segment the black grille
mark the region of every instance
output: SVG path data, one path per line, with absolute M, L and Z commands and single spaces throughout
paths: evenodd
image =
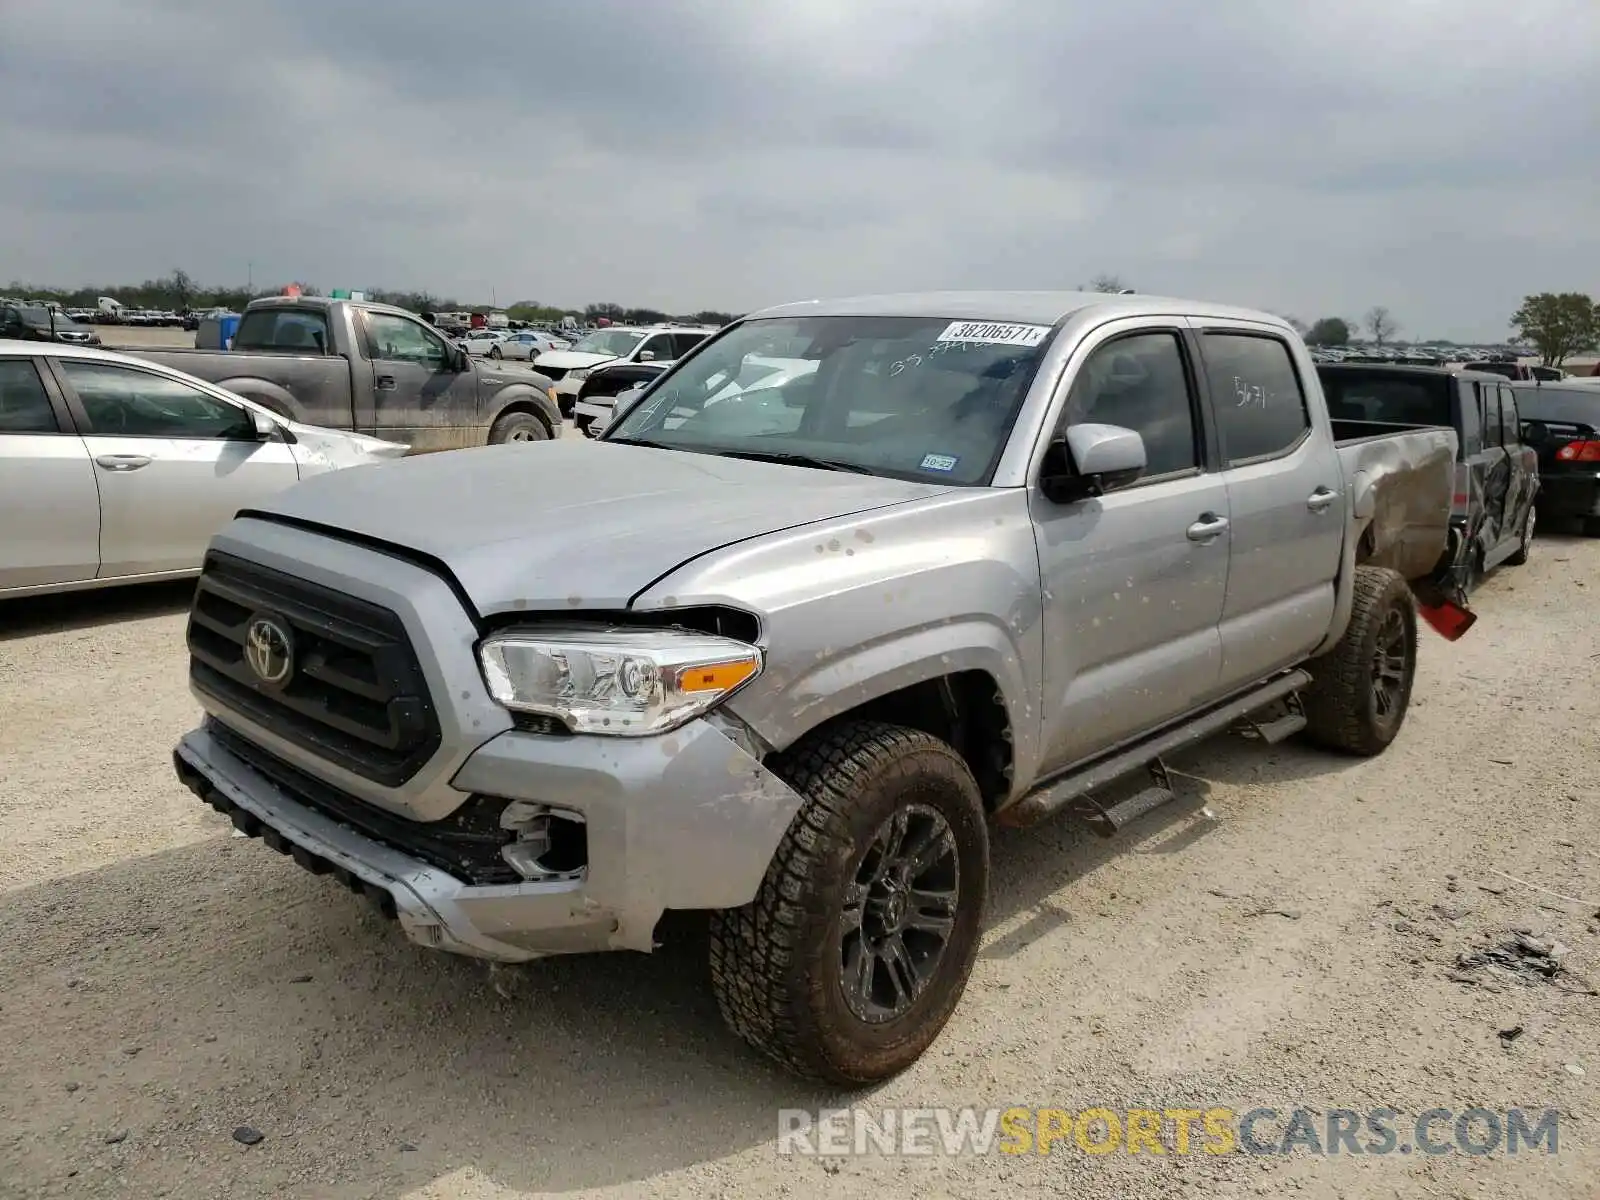
M 271 732 L 371 781 L 393 788 L 409 780 L 438 749 L 442 736 L 420 667 L 401 620 L 393 611 L 216 551 L 208 553 L 190 613 L 187 636 L 192 680 L 198 689 Z M 287 683 L 274 689 L 263 685 L 244 657 L 247 632 L 255 616 L 269 615 L 292 632 L 295 666 Z
M 535 362 L 534 369 L 540 374 L 550 379 L 552 383 L 561 381 L 568 373 L 568 369 L 543 366 Z
M 222 746 L 299 802 L 369 838 L 444 871 L 465 884 L 479 886 L 520 883 L 522 879 L 501 856 L 501 848 L 513 840 L 514 834 L 500 827 L 499 820 L 507 799 L 472 795 L 451 815 L 434 822 L 417 822 L 381 810 L 312 777 L 244 739 L 213 718 L 206 721 L 206 729 Z

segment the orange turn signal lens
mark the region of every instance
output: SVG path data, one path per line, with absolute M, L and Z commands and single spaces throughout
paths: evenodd
M 747 659 L 732 662 L 684 667 L 679 670 L 677 678 L 677 687 L 680 692 L 690 694 L 727 691 L 742 684 L 758 671 L 757 661 Z

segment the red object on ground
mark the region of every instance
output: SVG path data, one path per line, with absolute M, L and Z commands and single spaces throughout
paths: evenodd
M 1476 614 L 1447 600 L 1437 605 L 1419 605 L 1418 610 L 1423 619 L 1443 637 L 1449 641 L 1456 641 L 1470 629 L 1477 619 Z

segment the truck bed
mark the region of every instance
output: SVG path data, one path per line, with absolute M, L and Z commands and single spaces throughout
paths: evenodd
M 1448 427 L 1419 426 L 1334 419 L 1332 423 L 1335 444 L 1352 497 L 1355 526 L 1362 531 L 1358 562 L 1395 569 L 1410 581 L 1432 577 L 1449 559 L 1451 550 L 1450 517 L 1455 486 L 1456 432 Z

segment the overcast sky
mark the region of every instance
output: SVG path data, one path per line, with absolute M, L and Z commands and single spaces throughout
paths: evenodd
M 1110 271 L 1142 290 L 1246 304 L 1311 318 L 1387 305 L 1412 335 L 1500 338 L 1521 296 L 1533 290 L 1600 290 L 1600 5 L 1596 0 L 1215 0 L 1200 7 L 1173 0 L 786 0 L 580 0 L 169 2 L 151 0 L 0 0 L 0 278 L 75 285 L 152 277 L 181 266 L 202 281 L 421 289 L 463 298 L 738 310 L 810 296 L 940 288 L 1070 288 Z

